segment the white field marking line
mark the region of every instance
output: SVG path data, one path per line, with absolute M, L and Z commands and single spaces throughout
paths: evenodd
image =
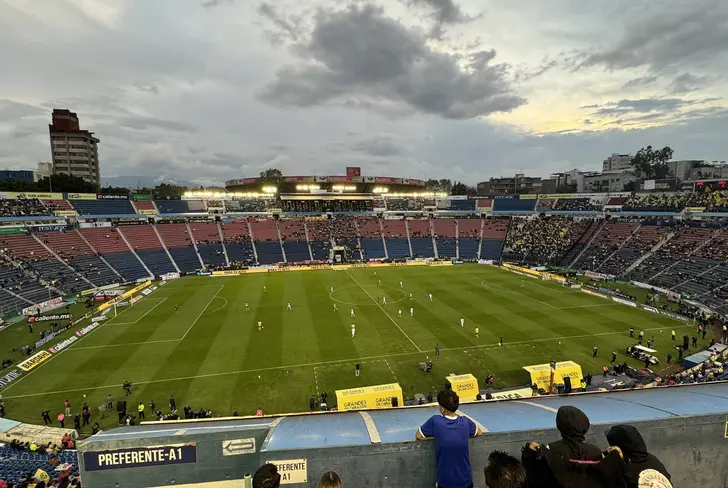
M 420 354 L 422 351 L 412 340 L 397 323 L 386 311 L 369 293 L 354 277 L 347 269 L 346 272 L 348 276 L 356 283 L 382 311 L 389 319 L 400 331 L 409 341 L 417 350 Z
M 537 299 L 520 292 L 516 291 L 503 287 L 500 285 L 502 289 L 492 288 L 488 285 L 487 285 L 485 280 L 481 280 L 480 284 L 485 288 L 495 292 L 515 293 L 534 301 L 538 302 L 544 305 L 554 309 L 558 309 L 558 307 L 546 302 Z
M 180 340 L 181 341 L 185 339 L 188 334 L 200 318 L 205 312 L 212 302 L 217 296 L 224 287 L 226 285 L 222 285 L 199 314 L 188 329 Z
M 231 371 L 218 373 L 144 381 L 135 382 L 136 385 L 142 385 L 222 376 L 253 373 L 307 367 L 317 367 L 362 361 L 376 359 L 381 359 L 418 354 L 417 352 L 409 352 L 350 359 L 343 359 L 313 363 L 279 366 L 246 370 Z M 120 384 L 53 391 L 5 397 L 3 399 L 13 399 L 67 393 L 113 388 L 123 386 Z M 565 340 L 597 336 L 627 334 L 623 331 L 606 333 L 572 336 L 566 336 L 510 343 L 510 345 L 521 345 L 536 342 L 544 342 L 556 340 Z M 488 345 L 441 349 L 441 351 L 461 351 L 486 347 L 498 347 L 497 343 Z M 692 327 L 692 324 L 674 327 L 680 329 L 687 327 Z M 642 329 L 648 331 L 661 329 L 657 328 Z M 10 385 L 18 384 L 22 377 Z M 504 343 L 503 347 L 507 347 L 509 343 Z M 52 358 L 44 363 L 49 362 Z
M 392 374 L 396 382 L 398 383 L 399 381 L 396 374 L 394 372 L 388 361 L 385 359 L 384 361 Z
M 152 308 L 146 312 L 140 317 L 134 321 L 132 322 L 123 322 L 115 324 L 115 325 L 119 326 L 120 325 L 132 325 L 136 324 L 140 321 L 147 315 L 153 311 L 156 308 L 167 300 L 167 296 L 163 298 L 155 305 Z M 102 326 L 104 325 L 103 323 Z
M 470 351 L 465 350 L 463 353 L 468 355 L 474 359 L 484 370 L 496 377 L 497 381 L 498 381 L 504 385 L 502 386 L 506 386 L 505 382 L 504 382 L 499 378 L 497 378 L 497 375 L 489 368 L 483 364 L 481 363 L 480 359 L 479 359 L 472 355 Z
M 135 345 L 140 345 L 153 344 L 175 342 L 179 342 L 181 339 L 172 339 L 168 340 L 163 340 L 140 342 L 130 343 L 112 344 L 91 346 L 79 347 L 73 349 L 78 351 L 83 350 L 95 349 L 111 347 L 119 347 Z
M 314 374 L 315 380 L 316 390 L 317 398 L 319 395 L 319 385 L 318 378 L 317 374 L 316 367 L 314 367 Z
M 1 390 L 3 393 L 19 383 L 28 377 L 33 373 L 38 370 L 44 365 L 49 363 L 54 359 L 65 352 L 71 349 L 72 347 L 85 338 L 92 332 L 101 328 L 101 325 L 82 336 L 76 341 L 68 347 L 53 355 L 46 361 L 36 367 L 23 376 Z M 106 324 L 107 324 L 118 318 L 120 316 L 127 311 L 133 307 L 128 307 L 116 316 L 107 321 Z
M 561 294 L 568 294 L 571 292 L 567 291 L 559 290 L 552 287 L 539 282 L 534 283 L 550 291 Z
M 222 300 L 226 303 L 220 307 L 219 307 L 216 309 L 205 313 L 213 314 L 211 313 L 215 313 L 225 308 L 228 304 L 228 300 L 222 297 L 215 297 Z

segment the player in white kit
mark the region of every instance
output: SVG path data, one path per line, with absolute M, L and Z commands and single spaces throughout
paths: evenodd
M 355 317 L 355 313 L 353 307 L 350 312 L 350 316 L 353 318 Z
M 287 304 L 287 310 L 292 310 L 292 307 L 289 301 Z
M 429 301 L 432 302 L 432 295 L 431 293 L 427 296 L 429 296 Z
M 410 309 L 410 314 L 412 317 L 414 313 L 414 309 L 412 306 Z
M 383 296 L 382 299 L 383 304 L 386 304 L 386 296 Z
M 403 288 L 403 282 L 402 281 L 398 282 L 400 283 L 400 288 Z
M 354 338 L 356 333 L 356 331 L 355 324 L 351 324 L 351 332 L 352 338 Z
M 464 318 L 461 318 L 460 321 L 461 327 L 464 327 Z

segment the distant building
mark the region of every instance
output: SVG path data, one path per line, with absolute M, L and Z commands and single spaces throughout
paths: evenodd
M 603 172 L 624 171 L 632 169 L 631 162 L 632 156 L 629 154 L 623 154 L 613 153 L 612 155 L 603 161 L 602 173 Z
M 606 172 L 600 173 L 584 174 L 579 192 L 595 193 L 608 192 L 620 192 L 624 190 L 625 185 L 634 181 L 637 179 L 633 172 L 626 171 L 620 171 L 616 172 Z
M 712 164 L 705 161 L 695 161 L 696 164 L 688 170 L 688 176 L 683 180 L 691 180 L 693 181 L 705 179 L 723 179 L 728 178 L 728 165 L 724 162 L 715 162 L 716 164 Z
M 47 162 L 39 162 L 37 170 L 35 173 L 35 181 L 39 181 L 47 177 L 50 177 L 53 173 L 53 163 Z
M 49 126 L 49 130 L 54 174 L 67 174 L 79 177 L 93 184 L 100 185 L 100 175 L 98 155 L 98 147 L 99 141 L 92 132 L 80 129 L 78 115 L 66 109 L 54 109 L 52 115 L 52 122 Z
M 537 193 L 541 192 L 542 182 L 541 177 L 529 177 L 522 174 L 517 174 L 513 177 L 492 178 L 487 182 L 482 182 L 477 185 L 477 195 L 517 194 L 522 194 Z
M 0 170 L 0 181 L 4 181 L 13 180 L 28 183 L 32 183 L 36 181 L 34 178 L 34 171 L 30 170 Z

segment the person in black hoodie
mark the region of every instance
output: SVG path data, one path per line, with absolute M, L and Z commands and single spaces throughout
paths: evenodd
M 605 434 L 611 447 L 605 458 L 600 464 L 599 470 L 610 486 L 617 488 L 638 488 L 642 486 L 650 486 L 671 487 L 670 480 L 671 476 L 662 463 L 653 455 L 648 453 L 644 439 L 636 428 L 630 425 L 615 425 Z M 652 484 L 648 485 L 648 479 Z
M 586 465 L 598 465 L 602 457 L 602 452 L 598 447 L 584 442 L 585 436 L 589 429 L 590 425 L 588 418 L 582 411 L 575 407 L 569 406 L 563 406 L 558 409 L 556 420 L 556 426 L 562 435 L 562 439 L 543 446 L 533 442 L 527 445 L 522 452 L 522 460 L 528 474 L 528 486 L 532 488 L 550 488 L 554 487 L 569 488 L 593 487 L 595 480 L 590 470 L 584 469 Z

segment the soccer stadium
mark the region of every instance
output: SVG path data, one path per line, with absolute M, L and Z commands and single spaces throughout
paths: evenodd
M 514 443 L 549 437 L 559 406 L 579 406 L 595 424 L 636 423 L 649 440 L 681 436 L 693 446 L 715 449 L 710 417 L 725 419 L 728 401 L 723 364 L 728 293 L 727 191 L 703 189 L 694 192 L 453 196 L 405 189 L 415 181 L 351 175 L 344 177 L 285 177 L 299 188 L 291 194 L 228 181 L 228 192 L 191 192 L 178 199 L 158 199 L 146 194 L 3 193 L 2 198 L 2 369 L 3 437 L 1 479 L 19 480 L 26 472 L 46 467 L 50 459 L 72 476 L 81 472 L 87 486 L 113 486 L 122 478 L 133 486 L 198 485 L 244 479 L 266 461 L 274 461 L 287 483 L 315 486 L 312 472 L 334 465 L 350 479 L 378 470 L 370 461 L 394 457 L 410 471 L 416 465 L 434 479 L 435 467 L 428 449 L 409 450 L 418 426 L 434 413 L 441 390 L 458 392 L 461 414 L 479 426 L 491 448 L 474 441 L 473 450 L 486 457 L 494 444 L 512 452 Z M 661 451 L 664 458 L 685 464 L 675 448 Z M 394 486 L 409 486 L 398 467 Z M 147 446 L 163 446 L 173 453 L 157 454 Z

